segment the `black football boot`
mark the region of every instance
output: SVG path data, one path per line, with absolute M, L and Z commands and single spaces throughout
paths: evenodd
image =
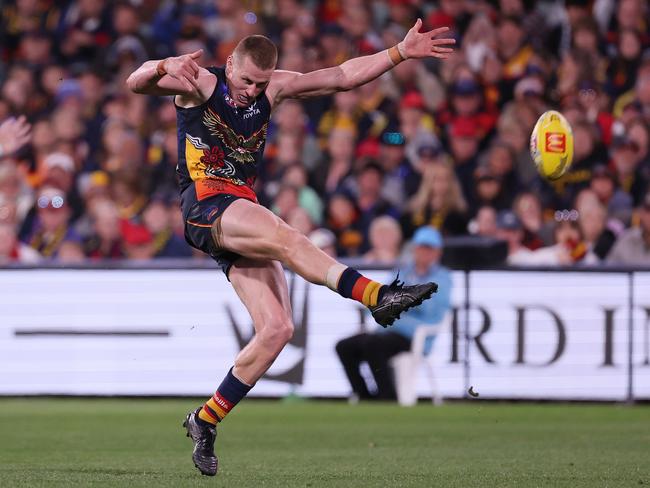
M 197 416 L 202 407 L 200 407 L 195 411 L 189 412 L 183 424 L 187 431 L 187 436 L 191 438 L 194 443 L 194 448 L 192 456 L 195 465 L 200 471 L 204 475 L 212 476 L 216 475 L 218 467 L 218 460 L 214 452 L 214 445 L 216 437 L 216 426 L 202 420 Z
M 396 279 L 383 291 L 383 293 L 376 306 L 368 307 L 372 315 L 376 322 L 385 327 L 392 325 L 395 320 L 399 318 L 401 313 L 411 308 L 419 305 L 437 291 L 438 285 L 432 282 L 423 284 L 413 285 L 405 285 Z

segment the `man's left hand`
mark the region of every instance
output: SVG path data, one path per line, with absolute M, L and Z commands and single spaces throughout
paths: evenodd
M 422 26 L 422 21 L 418 18 L 415 24 L 408 32 L 403 41 L 397 45 L 401 55 L 406 59 L 413 58 L 435 57 L 442 59 L 447 59 L 454 49 L 444 46 L 455 44 L 456 40 L 449 37 L 439 37 L 449 31 L 449 27 L 442 27 L 423 33 L 419 32 Z

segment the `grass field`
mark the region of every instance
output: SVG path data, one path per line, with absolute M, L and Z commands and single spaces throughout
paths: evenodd
M 195 486 L 260 487 L 629 487 L 650 486 L 650 408 L 646 406 L 493 404 L 478 402 L 451 404 L 436 408 L 424 403 L 409 410 L 392 405 L 348 405 L 342 402 L 310 402 L 290 403 L 250 400 L 240 405 L 221 427 L 216 449 L 220 459 L 220 471 L 216 478 L 201 477 L 190 460 L 191 444 L 180 427 L 185 413 L 197 404 L 192 400 L 40 399 L 0 399 L 0 487 L 74 486 L 167 487 Z

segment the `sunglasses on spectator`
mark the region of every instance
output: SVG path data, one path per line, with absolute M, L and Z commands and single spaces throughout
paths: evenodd
M 42 209 L 50 208 L 55 209 L 59 209 L 63 207 L 65 203 L 65 199 L 60 196 L 49 197 L 45 196 L 40 196 L 37 201 L 37 206 Z

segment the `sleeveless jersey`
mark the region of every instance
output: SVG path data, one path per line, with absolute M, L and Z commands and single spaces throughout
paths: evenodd
M 194 183 L 197 199 L 201 200 L 220 193 L 229 193 L 256 201 L 256 197 L 252 188 L 258 173 L 258 166 L 261 162 L 265 144 L 271 107 L 264 90 L 248 107 L 237 107 L 230 96 L 226 81 L 224 68 L 210 67 L 206 68 L 217 77 L 216 87 L 208 100 L 200 106 L 185 108 L 176 105 L 178 137 L 178 164 L 176 170 L 178 174 L 181 193 Z

